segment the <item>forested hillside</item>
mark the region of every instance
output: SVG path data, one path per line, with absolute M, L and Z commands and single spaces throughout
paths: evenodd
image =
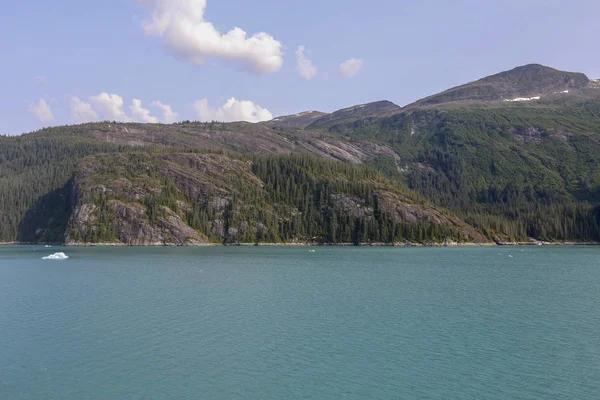
M 239 159 L 221 155 L 182 153 L 165 154 L 122 153 L 89 157 L 82 160 L 73 181 L 73 213 L 67 228 L 67 243 L 80 243 L 112 242 L 138 245 L 223 243 L 278 243 L 314 241 L 328 243 L 417 242 L 453 240 L 482 242 L 486 240 L 476 230 L 454 217 L 430 206 L 409 191 L 391 183 L 374 170 L 305 156 L 255 157 L 251 159 Z
M 104 122 L 44 129 L 21 137 L 0 137 L 0 241 L 62 241 L 79 242 L 120 241 L 132 244 L 230 242 L 277 242 L 312 240 L 331 242 L 443 241 L 448 238 L 469 241 L 493 240 L 497 242 L 537 240 L 564 241 L 600 241 L 600 83 L 578 73 L 560 71 L 538 65 L 529 65 L 466 84 L 401 108 L 385 101 L 350 107 L 332 113 L 306 112 L 260 124 L 187 121 L 171 125 Z M 139 238 L 131 233 L 142 228 Z
M 442 110 L 412 110 L 389 117 L 361 121 L 329 128 L 328 133 L 351 140 L 370 140 L 393 149 L 400 161 L 385 157 L 376 159 L 375 164 L 390 177 L 402 181 L 435 203 L 451 209 L 489 234 L 507 235 L 523 241 L 529 237 L 550 240 L 600 240 L 597 205 L 600 201 L 600 102 L 585 101 L 559 108 L 514 107 Z

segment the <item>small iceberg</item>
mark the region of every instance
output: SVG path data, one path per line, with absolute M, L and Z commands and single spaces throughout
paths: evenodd
M 41 258 L 44 260 L 64 260 L 69 258 L 65 253 L 61 252 L 44 257 Z

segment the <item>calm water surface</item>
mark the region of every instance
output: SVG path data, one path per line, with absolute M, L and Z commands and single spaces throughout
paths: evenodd
M 600 399 L 600 247 L 435 249 L 379 248 L 309 248 L 124 248 L 76 249 L 0 246 L 0 399 L 416 399 Z M 43 261 L 40 257 L 63 250 L 72 258 L 64 261 Z

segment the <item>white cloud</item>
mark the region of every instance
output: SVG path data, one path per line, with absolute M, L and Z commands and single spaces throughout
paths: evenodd
M 351 58 L 352 59 L 347 60 L 340 65 L 339 72 L 343 77 L 349 78 L 355 76 L 362 68 L 363 64 L 363 60 Z
M 104 119 L 106 120 L 127 122 L 128 119 L 123 110 L 123 99 L 121 96 L 114 94 L 102 93 L 96 96 L 90 97 L 90 100 L 95 107 L 100 110 Z
M 152 106 L 161 110 L 163 115 L 162 122 L 167 123 L 171 123 L 176 122 L 179 116 L 178 113 L 173 111 L 170 105 L 168 105 L 164 104 L 159 101 L 155 101 L 151 103 L 151 107 Z
M 38 103 L 29 105 L 29 111 L 35 115 L 42 125 L 54 121 L 54 117 L 52 112 L 50 108 L 44 99 L 40 99 Z
M 138 99 L 133 99 L 130 107 L 131 113 L 131 118 L 133 121 L 145 123 L 158 123 L 159 121 L 157 117 L 151 116 L 149 110 L 142 107 L 142 102 Z
M 303 79 L 308 80 L 313 79 L 317 72 L 317 67 L 313 65 L 312 61 L 307 58 L 305 53 L 308 53 L 305 48 L 306 47 L 302 45 L 297 48 L 296 54 L 297 58 L 296 69 L 297 71 Z
M 72 121 L 78 123 L 94 122 L 98 120 L 98 115 L 93 109 L 91 104 L 83 102 L 80 98 L 76 97 L 72 97 L 70 103 L 70 116 Z
M 282 51 L 282 44 L 267 33 L 263 32 L 257 33 L 249 37 L 245 31 L 237 27 L 224 34 L 218 32 L 211 22 L 205 21 L 204 15 L 208 0 L 136 0 L 141 4 L 146 6 L 152 13 L 151 17 L 142 23 L 146 35 L 155 36 L 162 38 L 166 47 L 178 57 L 199 64 L 203 63 L 207 58 L 217 58 L 237 62 L 247 66 L 258 73 L 270 73 L 279 70 L 283 62 Z
M 273 115 L 266 109 L 250 101 L 245 100 L 239 101 L 234 98 L 230 98 L 224 105 L 219 108 L 215 109 L 208 104 L 208 100 L 205 98 L 194 102 L 194 109 L 198 117 L 203 121 L 213 121 L 230 122 L 241 121 L 256 122 L 267 121 L 273 119 Z

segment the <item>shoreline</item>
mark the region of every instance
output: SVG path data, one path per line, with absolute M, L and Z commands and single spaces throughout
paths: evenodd
M 516 247 L 525 246 L 600 246 L 600 242 L 547 242 L 537 241 L 535 242 L 498 242 L 474 243 L 466 242 L 462 243 L 450 242 L 446 243 L 444 242 L 436 243 L 432 242 L 426 243 L 399 242 L 393 243 L 362 243 L 358 245 L 351 243 L 317 243 L 313 242 L 291 243 L 235 243 L 231 244 L 215 243 L 187 244 L 182 245 L 174 243 L 161 243 L 145 245 L 130 245 L 122 243 L 79 243 L 75 244 L 57 243 L 39 243 L 17 242 L 0 242 L 0 246 L 5 246 L 16 245 L 20 246 L 31 245 L 44 246 L 83 247 L 493 247 L 512 246 Z

